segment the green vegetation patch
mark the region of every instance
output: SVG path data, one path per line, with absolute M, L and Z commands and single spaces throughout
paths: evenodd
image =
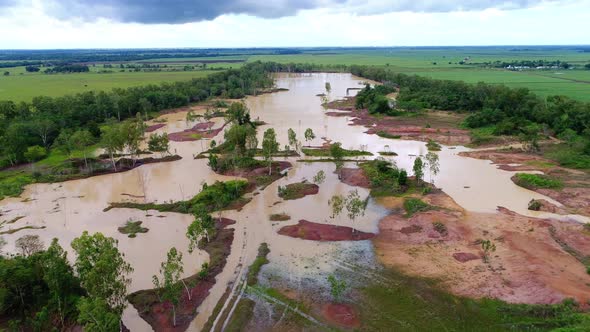
M 371 186 L 371 195 L 375 197 L 380 196 L 393 196 L 403 194 L 407 192 L 416 185 L 414 182 L 409 179 L 405 170 L 394 167 L 392 163 L 388 161 L 380 159 L 363 162 L 360 166 L 363 170 L 365 174 L 369 179 Z
M 513 181 L 520 186 L 531 190 L 540 189 L 559 189 L 563 187 L 563 183 L 559 180 L 549 176 L 545 175 L 535 174 L 522 173 L 518 173 L 513 177 Z
M 379 137 L 391 139 L 400 139 L 401 137 L 401 135 L 396 135 L 388 133 L 384 131 L 379 131 L 375 133 L 379 136 Z
M 248 182 L 243 180 L 232 180 L 224 182 L 218 181 L 211 185 L 204 184 L 201 191 L 195 196 L 187 201 L 181 201 L 161 204 L 151 203 L 136 203 L 130 202 L 112 203 L 105 211 L 115 208 L 133 208 L 143 210 L 156 210 L 162 212 L 192 213 L 203 208 L 208 212 L 230 209 L 242 205 L 247 201 L 241 196 L 246 193 L 248 189 Z
M 548 331 L 559 328 L 565 328 L 558 331 L 587 331 L 590 326 L 590 316 L 580 313 L 578 306 L 572 300 L 567 300 L 560 304 L 552 305 L 540 305 L 510 304 L 499 300 L 487 299 L 472 299 L 454 296 L 439 288 L 435 281 L 407 276 L 394 270 L 385 270 L 382 275 L 389 281 L 385 283 L 373 283 L 362 289 L 362 297 L 358 306 L 361 310 L 361 318 L 364 330 L 373 331 L 492 331 Z
M 259 247 L 257 257 L 248 270 L 247 283 L 248 286 L 253 286 L 257 284 L 258 280 L 258 275 L 263 265 L 268 264 L 269 260 L 268 261 L 267 256 L 270 252 L 270 248 L 269 250 L 267 243 L 262 243 Z
M 381 152 L 377 152 L 382 156 L 398 156 L 398 154 L 394 152 L 388 151 L 379 151 Z
M 433 208 L 434 207 L 430 205 L 419 199 L 415 198 L 406 198 L 404 201 L 403 206 L 407 217 L 410 217 L 416 213 L 421 212 L 427 211 Z
M 293 200 L 302 198 L 306 196 L 306 195 L 310 195 L 317 194 L 319 188 L 316 184 L 304 182 L 295 183 L 289 184 L 285 186 L 278 186 L 278 195 L 285 200 Z
M 291 217 L 287 214 L 283 212 L 281 213 L 275 214 L 271 214 L 268 218 L 272 221 L 286 221 L 291 219 Z
M 225 329 L 225 331 L 230 331 L 234 332 L 245 331 L 248 324 L 252 318 L 254 309 L 256 302 L 250 299 L 246 298 L 242 298 L 238 303 L 234 312 L 228 324 Z
M 319 157 L 331 157 L 330 148 L 315 148 L 314 149 L 308 148 L 303 148 L 302 151 L 306 156 Z M 342 157 L 347 157 L 366 156 L 370 156 L 374 155 L 371 152 L 358 150 L 352 150 L 342 149 Z
M 124 226 L 118 228 L 118 231 L 123 234 L 127 234 L 129 238 L 135 238 L 137 233 L 146 233 L 150 230 L 149 229 L 141 226 L 142 222 L 143 221 L 136 221 L 128 220 Z
M 440 151 L 442 148 L 440 144 L 432 140 L 429 140 L 426 145 L 429 151 Z

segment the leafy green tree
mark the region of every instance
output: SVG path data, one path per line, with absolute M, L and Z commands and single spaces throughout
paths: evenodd
M 338 177 L 340 180 L 341 176 L 341 172 L 340 172 L 343 165 L 344 150 L 340 142 L 337 142 L 330 145 L 330 154 L 333 159 L 334 162 L 336 167 L 336 172 L 338 173 Z
M 413 169 L 414 174 L 416 182 L 419 183 L 422 181 L 424 173 L 423 169 L 424 167 L 422 159 L 419 157 L 417 157 L 414 162 Z
M 49 148 L 49 137 L 56 129 L 56 124 L 51 120 L 47 118 L 41 117 L 33 121 L 33 129 L 35 132 L 41 139 L 45 148 Z
M 85 168 L 88 169 L 87 152 L 86 150 L 88 146 L 94 144 L 95 140 L 93 135 L 87 130 L 78 130 L 72 134 L 70 141 L 71 141 L 71 144 L 76 150 L 83 151 L 83 153 L 85 164 Z
M 368 197 L 364 200 L 361 199 L 359 194 L 357 190 L 350 191 L 345 201 L 346 209 L 348 213 L 348 218 L 354 223 L 357 217 L 364 216 L 368 202 Z
M 269 175 L 273 174 L 272 173 L 272 155 L 278 151 L 279 144 L 276 139 L 276 134 L 273 128 L 268 128 L 264 133 L 262 145 L 264 159 L 268 162 L 269 171 Z
M 169 138 L 167 133 L 164 133 L 160 135 L 158 134 L 154 134 L 150 135 L 148 142 L 148 147 L 149 151 L 156 152 L 158 152 L 162 154 L 170 152 L 169 151 Z
M 526 126 L 521 129 L 521 134 L 519 135 L 520 139 L 523 144 L 523 148 L 527 151 L 536 152 L 540 151 L 540 147 L 538 143 L 540 137 L 539 133 L 540 129 L 538 125 L 534 124 Z
M 167 254 L 167 260 L 161 264 L 160 271 L 160 277 L 153 275 L 153 282 L 158 291 L 161 295 L 161 300 L 168 301 L 172 304 L 173 318 L 173 326 L 176 326 L 176 307 L 179 302 L 182 290 L 181 275 L 183 273 L 182 258 L 182 253 L 178 252 L 173 246 Z
M 32 146 L 28 147 L 24 154 L 24 156 L 29 162 L 33 163 L 42 159 L 46 157 L 47 156 L 47 152 L 44 147 L 38 146 Z
M 125 138 L 120 124 L 111 124 L 113 125 L 103 127 L 101 130 L 102 133 L 101 138 L 101 145 L 109 155 L 115 172 L 117 169 L 114 157 L 118 152 L 123 150 L 125 146 Z
M 289 128 L 288 131 L 288 138 L 289 146 L 293 146 L 296 151 L 298 148 L 298 144 L 296 135 L 295 131 L 291 128 Z
M 432 178 L 432 175 L 436 176 L 439 172 L 440 170 L 439 158 L 437 154 L 433 152 L 428 152 L 425 157 L 426 160 L 428 165 L 430 176 L 431 181 L 434 185 L 434 182 Z
M 246 124 L 251 125 L 250 113 L 248 109 L 244 103 L 240 102 L 235 102 L 237 103 L 232 103 L 226 112 L 226 121 L 241 126 Z
M 63 129 L 53 143 L 53 148 L 54 148 L 64 153 L 69 157 L 71 157 L 72 153 L 73 152 L 75 148 L 73 144 L 73 142 L 71 138 L 74 132 L 70 129 Z
M 203 206 L 195 209 L 194 214 L 195 219 L 188 227 L 186 235 L 189 240 L 189 248 L 188 246 L 189 253 L 192 253 L 197 246 L 202 238 L 205 238 L 208 243 L 211 236 L 214 232 L 215 228 L 215 224 L 213 219 Z
M 344 292 L 346 288 L 346 284 L 344 280 L 339 280 L 333 275 L 329 275 L 327 279 L 330 285 L 330 291 L 335 302 L 340 302 L 341 300 L 342 295 Z
M 304 135 L 306 142 L 313 141 L 311 140 L 315 139 L 315 135 L 311 128 L 307 128 L 304 133 Z M 308 145 L 309 147 L 309 142 Z
M 323 170 L 320 170 L 313 178 L 313 182 L 318 185 L 323 183 L 324 182 L 326 178 L 325 173 Z
M 78 322 L 83 325 L 84 331 L 93 332 L 103 332 L 108 331 L 112 332 L 117 331 L 121 331 L 121 316 L 112 310 L 104 298 L 82 297 L 78 302 L 77 307 L 79 311 Z
M 127 289 L 132 281 L 126 276 L 134 270 L 124 259 L 124 255 L 117 249 L 117 241 L 100 233 L 90 235 L 85 230 L 80 237 L 74 239 L 71 245 L 77 255 L 75 269 L 85 290 L 87 291 L 89 298 L 79 303 L 80 316 L 88 318 L 93 314 L 93 310 L 106 310 L 116 316 L 121 323 L 121 316 L 125 307 L 126 301 Z M 83 319 L 82 324 L 94 324 L 91 319 Z M 111 314 L 103 313 L 105 317 Z M 105 304 L 106 308 L 101 304 Z
M 66 318 L 72 316 L 78 316 L 78 311 L 76 307 L 76 303 L 81 293 L 80 282 L 73 274 L 73 270 L 68 261 L 67 256 L 67 252 L 59 245 L 58 240 L 54 238 L 51 244 L 43 254 L 42 258 L 44 274 L 43 278 L 48 287 L 49 295 L 48 306 L 52 308 L 56 308 L 58 315 L 61 328 L 65 328 Z
M 134 164 L 135 160 L 140 153 L 140 145 L 143 139 L 145 132 L 146 126 L 138 112 L 138 115 L 135 119 L 126 121 L 122 125 L 122 133 L 124 141 L 124 146 L 134 158 Z
M 330 217 L 331 218 L 333 219 L 340 215 L 344 208 L 346 204 L 346 202 L 345 198 L 341 195 L 335 195 L 331 197 L 331 198 L 328 202 L 329 206 L 331 207 L 332 213 Z

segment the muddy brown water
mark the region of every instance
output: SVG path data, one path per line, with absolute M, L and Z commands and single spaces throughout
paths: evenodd
M 19 216 L 25 217 L 2 230 L 30 225 L 47 227 L 39 230 L 25 230 L 3 237 L 8 241 L 5 251 L 14 252 L 14 241 L 25 234 L 38 234 L 47 245 L 55 236 L 73 259 L 70 242 L 84 231 L 99 232 L 118 240 L 120 249 L 134 269 L 130 291 L 152 287 L 151 276 L 156 274 L 170 247 L 174 246 L 183 252 L 185 276 L 194 274 L 208 258 L 207 253 L 197 250 L 190 255 L 187 250 L 186 228 L 192 220 L 191 216 L 173 213 L 146 212 L 130 209 L 115 209 L 103 212 L 108 203 L 121 201 L 158 202 L 187 199 L 199 192 L 202 183 L 233 178 L 215 174 L 208 168 L 206 159 L 194 160 L 193 156 L 208 148 L 209 140 L 191 142 L 171 142 L 171 150 L 184 158 L 175 162 L 145 165 L 131 171 L 62 183 L 29 185 L 21 197 L 0 200 L 0 210 L 4 212 L 3 221 Z M 352 222 L 344 217 L 331 219 L 328 201 L 333 194 L 345 194 L 355 189 L 365 198 L 369 190 L 344 185 L 335 177 L 333 163 L 298 163 L 296 158 L 287 158 L 294 166 L 285 177 L 262 190 L 240 211 L 224 211 L 221 216 L 237 220 L 235 238 L 226 267 L 217 277 L 217 284 L 211 289 L 211 293 L 198 309 L 199 313 L 190 327 L 190 331 L 200 330 L 228 286 L 233 287 L 254 259 L 260 242 L 267 242 L 271 248 L 269 269 L 280 272 L 290 279 L 299 279 L 310 275 L 312 269 L 330 272 L 337 266 L 328 258 L 356 248 L 371 251 L 370 242 L 318 243 L 278 235 L 276 230 L 285 225 L 295 224 L 299 219 L 350 226 L 366 232 L 377 232 L 377 222 L 387 214 L 387 208 L 372 200 L 365 215 Z M 423 142 L 386 139 L 364 133 L 366 128 L 348 125 L 350 118 L 325 116 L 318 94 L 325 92 L 325 83 L 330 81 L 332 89 L 327 97 L 334 99 L 344 97 L 348 88 L 361 86 L 365 80 L 348 74 L 320 74 L 282 74 L 277 76 L 276 86 L 290 90 L 246 98 L 252 117 L 267 122 L 257 130 L 260 143 L 265 129 L 274 127 L 282 147 L 287 143 L 287 129 L 293 128 L 304 145 L 322 145 L 324 137 L 342 143 L 345 148 L 364 149 L 378 155 L 378 151 L 393 150 L 398 156 L 385 158 L 410 171 L 416 155 L 423 155 L 428 152 Z M 526 210 L 531 198 L 542 198 L 560 205 L 549 198 L 514 185 L 510 179 L 513 173 L 500 170 L 488 161 L 462 157 L 458 153 L 469 149 L 462 147 L 444 147 L 440 153 L 440 173 L 432 178 L 426 171 L 426 180 L 433 181 L 467 211 L 494 212 L 499 205 L 524 215 L 589 221 L 581 216 L 562 216 Z M 318 194 L 291 201 L 282 201 L 277 194 L 278 186 L 312 178 L 321 169 L 327 176 Z M 186 111 L 163 115 L 167 125 L 155 132 L 177 132 L 196 125 L 185 121 Z M 130 239 L 116 229 L 130 219 L 143 221 L 149 232 Z M 128 306 L 124 314 L 125 324 L 133 331 L 151 330 L 133 308 Z M 292 220 L 272 223 L 268 218 L 271 213 L 288 213 Z M 303 134 L 306 128 L 312 128 L 318 138 L 309 143 L 304 141 Z M 215 128 L 221 126 L 223 119 L 215 118 Z M 223 139 L 223 132 L 214 138 L 219 144 Z

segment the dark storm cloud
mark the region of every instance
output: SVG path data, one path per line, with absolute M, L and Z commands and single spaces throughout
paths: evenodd
M 300 10 L 317 8 L 329 4 L 342 4 L 346 0 L 268 0 L 264 1 L 254 0 L 216 0 L 212 1 L 204 0 L 122 0 L 55 0 L 46 7 L 50 14 L 63 18 L 80 17 L 88 19 L 94 19 L 102 17 L 124 22 L 155 23 L 182 23 L 207 20 L 211 20 L 223 14 L 246 14 L 266 18 L 275 18 L 294 15 Z
M 323 8 L 339 12 L 348 12 L 362 15 L 404 11 L 421 12 L 441 12 L 479 10 L 491 8 L 508 9 L 526 8 L 544 2 L 540 0 L 380 0 L 215 0 L 211 1 L 205 0 L 52 0 L 44 0 L 43 5 L 48 13 L 61 19 L 80 18 L 90 20 L 105 18 L 123 22 L 134 22 L 150 24 L 159 23 L 167 23 L 174 24 L 207 20 L 211 20 L 223 14 L 246 14 L 266 18 L 275 18 L 294 15 L 300 10 Z M 0 4 L 9 2 L 17 0 L 0 0 Z M 566 1 L 572 0 L 546 0 L 545 2 Z

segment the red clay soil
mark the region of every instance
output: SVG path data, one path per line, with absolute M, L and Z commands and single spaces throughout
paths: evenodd
M 590 174 L 586 172 L 557 166 L 554 162 L 541 156 L 516 150 L 488 150 L 482 151 L 461 152 L 459 155 L 478 159 L 491 160 L 500 169 L 508 171 L 539 171 L 558 179 L 563 183 L 563 188 L 559 189 L 534 189 L 534 191 L 551 198 L 564 205 L 564 208 L 558 207 L 548 202 L 544 205 L 545 211 L 563 214 L 578 214 L 590 216 Z
M 370 188 L 370 182 L 363 169 L 359 168 L 341 168 L 340 178 L 341 182 L 342 182 L 351 186 L 356 186 L 364 188 Z
M 455 253 L 451 256 L 453 256 L 453 258 L 462 263 L 473 260 L 481 259 L 481 256 L 476 254 L 470 253 L 458 252 L 460 253 Z
M 265 167 L 261 167 L 246 169 L 230 169 L 224 172 L 218 173 L 219 174 L 229 176 L 234 176 L 246 178 L 250 183 L 257 185 L 256 179 L 261 176 L 268 176 L 268 166 L 263 166 Z M 285 161 L 279 161 L 277 162 L 273 162 L 271 166 L 272 174 L 271 172 L 272 182 L 273 182 L 281 178 L 281 173 L 285 170 L 292 167 L 292 163 Z M 270 183 L 264 183 L 267 185 Z
M 181 142 L 190 141 L 194 141 L 198 140 L 202 138 L 211 138 L 215 136 L 223 130 L 227 123 L 224 123 L 224 125 L 216 129 L 211 129 L 214 124 L 213 122 L 206 122 L 204 123 L 200 123 L 189 129 L 179 132 L 174 133 L 170 133 L 168 136 L 171 141 Z
M 210 290 L 216 282 L 215 276 L 220 273 L 225 265 L 227 258 L 230 253 L 235 231 L 224 227 L 235 223 L 235 221 L 227 218 L 216 219 L 217 236 L 202 248 L 209 253 L 211 261 L 210 260 L 209 272 L 204 279 L 199 279 L 198 274 L 185 279 L 187 285 L 195 284 L 195 286 L 189 289 L 192 298 L 189 300 L 188 295 L 184 288 L 178 305 L 176 309 L 176 326 L 173 326 L 172 313 L 172 305 L 168 302 L 160 302 L 154 289 L 139 291 L 129 295 L 129 301 L 138 311 L 141 317 L 157 332 L 181 332 L 186 330 L 196 315 L 198 307 L 209 294 Z
M 283 226 L 278 232 L 278 234 L 300 239 L 324 242 L 333 241 L 359 241 L 373 238 L 376 234 L 362 232 L 349 227 L 326 224 L 315 223 L 304 220 L 300 220 L 297 225 Z
M 426 112 L 425 115 L 412 117 L 408 116 L 384 117 L 376 117 L 370 114 L 367 109 L 361 110 L 354 110 L 354 98 L 343 101 L 340 106 L 338 103 L 330 103 L 329 108 L 340 110 L 336 112 L 332 111 L 324 113 L 329 116 L 342 117 L 352 117 L 350 125 L 354 125 L 363 126 L 367 128 L 366 134 L 375 134 L 379 132 L 383 132 L 391 135 L 400 136 L 400 139 L 426 141 L 433 140 L 448 145 L 465 145 L 471 142 L 470 134 L 468 130 L 457 129 L 458 124 L 463 120 L 464 116 L 453 112 L 435 111 Z
M 145 130 L 145 132 L 149 133 L 150 132 L 156 131 L 156 130 L 161 128 L 167 125 L 163 123 L 158 123 L 160 124 L 156 124 L 148 126 Z
M 328 303 L 330 304 L 325 304 L 322 308 L 322 316 L 331 324 L 350 329 L 360 327 L 360 320 L 354 308 L 346 304 Z
M 443 192 L 438 191 L 421 198 L 439 209 L 416 213 L 411 218 L 405 218 L 400 207 L 403 203 L 403 198 L 392 197 L 381 201 L 388 207 L 392 207 L 394 212 L 380 221 L 378 234 L 373 240 L 378 258 L 383 264 L 397 268 L 408 274 L 440 280 L 441 286 L 458 295 L 478 298 L 487 297 L 496 298 L 515 303 L 551 304 L 560 302 L 567 298 L 573 298 L 585 307 L 590 297 L 590 278 L 583 263 L 590 255 L 590 234 L 580 223 L 526 217 L 500 207 L 496 213 L 474 213 L 465 211 Z M 497 249 L 489 254 L 489 264 L 478 258 L 483 254 L 480 240 L 491 240 Z M 443 235 L 434 228 L 434 221 L 445 225 L 446 231 Z M 411 226 L 420 231 L 412 232 L 406 230 Z

